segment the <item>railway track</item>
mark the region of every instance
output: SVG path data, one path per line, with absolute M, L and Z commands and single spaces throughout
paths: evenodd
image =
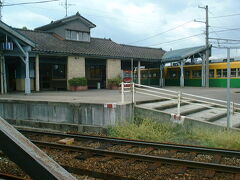
M 14 176 L 10 174 L 0 173 L 0 180 L 28 180 L 28 179 L 15 176 Z
M 186 178 L 191 179 L 231 179 L 236 180 L 240 179 L 240 151 L 208 148 L 202 147 L 160 143 L 122 139 L 105 137 L 74 134 L 65 134 L 33 131 L 29 130 L 20 130 L 22 133 L 70 172 L 79 175 L 87 175 L 95 178 L 106 179 L 176 179 Z M 56 142 L 64 138 L 74 138 L 74 143 L 70 145 L 63 145 Z

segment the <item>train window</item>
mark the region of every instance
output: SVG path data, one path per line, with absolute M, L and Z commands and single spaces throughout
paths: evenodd
M 212 78 L 214 77 L 214 71 L 215 70 L 211 69 L 209 71 L 209 77 Z
M 192 77 L 195 78 L 201 78 L 201 72 L 202 74 L 201 70 L 193 70 L 192 73 Z
M 227 77 L 227 69 L 223 69 L 222 72 L 222 77 Z
M 238 68 L 237 71 L 237 76 L 240 77 L 240 68 Z
M 157 73 L 153 73 L 153 77 L 157 77 Z
M 169 78 L 177 78 L 177 73 L 174 71 L 169 71 Z
M 214 71 L 215 70 L 211 69 L 209 71 L 209 77 L 212 78 L 214 77 Z
M 237 73 L 236 75 L 236 68 L 232 68 L 231 71 L 231 77 L 236 77 Z
M 222 75 L 222 69 L 217 69 L 217 77 L 221 77 Z
M 184 71 L 184 78 L 189 79 L 190 75 L 190 71 Z

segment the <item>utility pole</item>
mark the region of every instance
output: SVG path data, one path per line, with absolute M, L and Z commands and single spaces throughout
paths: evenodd
M 230 83 L 231 70 L 230 65 L 230 48 L 227 48 L 227 128 L 232 128 L 231 113 L 230 107 L 231 105 L 231 98 Z
M 205 8 L 206 12 L 206 86 L 208 89 L 209 85 L 209 23 L 208 18 L 209 20 L 208 15 L 208 6 L 207 4 Z
M 205 32 L 206 37 L 205 38 L 205 42 L 206 50 L 205 59 L 202 68 L 204 68 L 204 71 L 202 71 L 206 73 L 202 74 L 202 77 L 203 75 L 205 81 L 204 82 L 206 83 L 202 84 L 206 87 L 209 87 L 209 26 L 208 9 L 208 5 L 207 5 L 203 7 L 199 6 L 199 8 L 204 9 L 205 9 L 206 13 L 206 17 L 205 21 L 199 21 L 195 20 L 195 22 L 198 22 L 205 23 L 206 27 Z
M 2 21 L 2 12 L 3 2 L 4 1 L 0 0 L 0 21 Z
M 68 12 L 67 13 L 68 8 L 68 2 L 69 1 L 65 0 L 65 15 L 67 18 Z

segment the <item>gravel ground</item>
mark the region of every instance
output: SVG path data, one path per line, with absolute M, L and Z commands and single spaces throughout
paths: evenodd
M 202 154 L 198 154 L 193 160 L 196 161 L 207 162 L 211 162 L 213 159 L 213 155 Z
M 61 164 L 63 164 L 72 167 L 77 167 L 84 168 L 90 170 L 96 170 L 94 171 L 109 173 L 122 176 L 131 177 L 138 179 L 156 179 L 154 178 L 161 179 L 204 179 L 208 180 L 213 178 L 204 177 L 205 173 L 197 169 L 187 170 L 180 172 L 175 172 L 176 169 L 182 168 L 181 166 L 169 165 L 161 165 L 157 169 L 152 169 L 148 168 L 153 164 L 151 162 L 131 161 L 130 162 L 125 159 L 120 159 L 113 158 L 106 161 L 102 161 L 103 157 L 99 156 L 87 158 L 86 160 L 79 160 L 74 158 L 79 155 L 79 153 L 60 150 L 44 149 L 44 151 L 48 154 L 54 159 Z M 214 178 L 221 180 L 227 180 L 232 179 L 233 175 L 226 173 L 218 173 L 220 174 L 215 174 Z
M 217 173 L 212 177 L 205 177 L 205 174 L 203 170 L 195 169 L 184 169 L 182 172 L 177 170 L 182 168 L 181 166 L 173 165 L 169 165 L 159 164 L 159 166 L 155 168 L 150 168 L 153 164 L 150 162 L 144 162 L 136 160 L 129 160 L 118 158 L 109 158 L 98 156 L 90 157 L 84 160 L 75 159 L 82 153 L 77 152 L 73 152 L 65 150 L 61 150 L 48 148 L 43 148 L 41 149 L 60 164 L 71 167 L 76 167 L 84 169 L 107 173 L 144 180 L 156 179 L 165 180 L 170 180 L 174 179 L 179 180 L 208 180 L 212 179 L 221 180 L 233 180 L 233 175 L 228 173 Z M 24 172 L 19 169 L 15 164 L 8 160 L 5 156 L 0 154 L 0 172 L 10 173 L 16 175 L 23 177 L 27 177 Z M 96 179 L 87 176 L 83 176 L 75 175 L 78 179 L 83 180 L 94 180 Z
M 2 173 L 9 174 L 13 174 L 13 175 L 28 179 L 30 179 L 30 177 L 26 175 L 26 173 L 25 172 L 21 170 L 21 168 L 17 166 L 14 162 L 10 161 L 4 154 L 0 153 L 0 172 Z
M 240 166 L 240 159 L 239 158 L 229 157 L 224 157 L 222 158 L 220 163 L 223 164 L 229 165 Z

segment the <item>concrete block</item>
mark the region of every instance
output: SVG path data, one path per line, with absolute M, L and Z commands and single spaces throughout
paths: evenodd
M 61 144 L 63 144 L 70 145 L 74 143 L 74 138 L 65 138 L 63 139 L 62 139 L 58 141 L 57 142 Z

